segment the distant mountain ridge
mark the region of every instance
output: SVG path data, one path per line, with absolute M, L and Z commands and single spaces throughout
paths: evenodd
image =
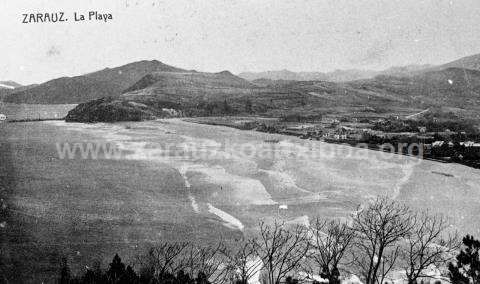
M 359 70 L 355 69 L 347 70 L 336 70 L 332 72 L 325 73 L 321 72 L 295 72 L 284 69 L 285 70 L 273 71 L 269 71 L 254 73 L 256 72 L 243 72 L 237 75 L 240 77 L 250 81 L 261 79 L 279 80 L 302 81 L 328 81 L 335 82 L 350 81 L 360 79 L 364 79 L 374 77 L 377 73 L 376 71 L 368 70 Z
M 431 65 L 408 65 L 406 66 L 392 67 L 382 71 L 352 69 L 344 70 L 337 70 L 330 72 L 295 72 L 287 70 L 256 72 L 241 72 L 238 76 L 247 80 L 251 81 L 263 79 L 273 80 L 296 81 L 320 81 L 341 82 L 345 82 L 373 78 L 380 75 L 386 75 L 403 77 L 404 76 L 411 76 L 420 71 L 434 67 Z
M 405 77 L 412 76 L 425 71 L 435 66 L 429 64 L 425 64 L 423 65 L 413 65 L 399 66 L 391 67 L 385 70 L 379 72 L 376 76 L 381 75 L 392 76 L 401 77 Z
M 353 69 L 347 70 L 337 70 L 330 72 L 295 72 L 285 69 L 277 71 L 249 72 L 241 72 L 238 76 L 247 80 L 252 81 L 262 79 L 276 80 L 293 81 L 320 81 L 341 82 L 345 82 L 366 79 L 370 79 L 380 75 L 384 75 L 402 77 L 414 76 L 423 72 L 438 71 L 452 67 L 473 70 L 480 70 L 480 54 L 477 54 L 465 57 L 443 64 L 435 66 L 429 64 L 417 65 L 413 64 L 404 66 L 395 66 L 381 71 Z

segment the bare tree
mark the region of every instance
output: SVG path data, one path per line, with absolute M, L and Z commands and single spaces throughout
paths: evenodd
M 193 277 L 203 275 L 203 277 L 213 283 L 224 283 L 226 280 L 226 273 L 227 271 L 226 266 L 227 260 L 221 252 L 224 250 L 224 244 L 220 242 L 218 244 L 206 246 L 189 246 L 183 255 L 182 264 L 183 270 Z
M 147 254 L 143 256 L 138 258 L 143 270 L 150 271 L 152 277 L 159 279 L 161 279 L 167 276 L 167 274 L 175 274 L 179 270 L 183 269 L 183 264 L 182 255 L 183 251 L 190 245 L 186 242 L 176 243 L 165 242 L 157 246 L 150 248 Z
M 185 242 L 179 243 L 170 243 L 166 242 L 150 249 L 148 255 L 148 259 L 155 269 L 155 273 L 157 277 L 163 277 L 167 273 L 175 274 L 178 270 L 182 269 L 181 261 L 180 258 L 183 251 L 187 248 L 189 244 Z
M 328 221 L 317 218 L 311 226 L 309 230 L 311 237 L 308 258 L 313 262 L 314 268 L 318 269 L 318 273 L 324 278 L 329 280 L 329 283 L 340 283 L 339 276 L 339 266 L 351 244 L 354 236 L 354 231 L 344 223 L 332 220 L 333 221 Z M 310 266 L 310 262 L 308 262 L 306 266 Z M 314 269 L 310 269 L 312 272 Z
M 388 274 L 391 272 L 399 257 L 400 247 L 398 246 L 393 246 L 384 251 L 382 258 L 378 259 L 379 265 L 377 281 L 377 283 L 383 284 L 385 280 L 386 279 Z
M 263 222 L 260 223 L 260 233 L 259 237 L 252 240 L 252 244 L 256 254 L 261 258 L 267 275 L 267 284 L 278 284 L 284 278 L 300 267 L 300 262 L 304 259 L 309 247 L 308 236 L 306 228 L 299 225 L 293 226 L 289 229 L 285 228 L 285 224 L 276 221 L 271 225 L 267 225 Z
M 366 284 L 371 284 L 380 283 L 391 270 L 395 264 L 398 256 L 398 250 L 396 246 L 400 240 L 404 238 L 413 229 L 414 225 L 411 212 L 409 208 L 385 197 L 379 197 L 364 208 L 359 208 L 353 218 L 353 227 L 356 236 L 355 240 L 355 244 L 358 250 L 355 254 L 355 262 L 357 267 L 364 278 Z
M 235 242 L 234 246 L 229 248 L 225 247 L 222 251 L 228 261 L 228 269 L 231 274 L 236 281 L 235 283 L 247 284 L 250 279 L 260 270 L 262 264 L 255 252 L 254 248 L 250 240 L 241 239 Z
M 446 235 L 446 231 L 448 227 L 446 219 L 440 215 L 429 215 L 426 211 L 417 216 L 417 222 L 411 233 L 406 240 L 406 244 L 401 253 L 404 261 L 404 266 L 408 283 L 411 284 L 417 283 L 418 278 L 431 277 L 424 273 L 427 268 L 431 266 L 439 267 L 454 259 L 454 251 L 459 248 L 460 244 L 457 235 Z

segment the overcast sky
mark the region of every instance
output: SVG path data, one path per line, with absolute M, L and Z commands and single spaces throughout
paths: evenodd
M 347 68 L 378 69 L 407 64 L 437 64 L 480 52 L 480 0 L 433 0 L 429 1 L 413 0 L 310 0 L 257 0 L 245 1 L 215 0 L 181 1 L 138 0 L 82 1 L 0 0 L 0 26 L 2 65 L 0 72 L 0 80 L 14 80 L 24 84 L 41 82 L 58 77 L 77 75 L 142 59 L 156 59 L 168 64 L 188 69 L 215 72 L 228 69 L 233 72 L 288 69 L 295 71 L 328 71 Z M 67 23 L 49 23 L 21 24 L 23 13 L 64 11 L 69 19 Z M 73 22 L 73 12 L 86 13 L 90 10 L 113 14 L 113 20 L 106 23 L 93 21 Z

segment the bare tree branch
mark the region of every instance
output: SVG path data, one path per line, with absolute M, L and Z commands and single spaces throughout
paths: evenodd
M 411 284 L 416 283 L 418 278 L 429 277 L 425 273 L 426 269 L 432 266 L 438 267 L 445 264 L 449 261 L 453 260 L 455 251 L 459 248 L 460 244 L 457 234 L 444 236 L 448 227 L 446 220 L 442 215 L 429 215 L 427 211 L 417 215 L 417 220 L 416 225 L 406 239 L 406 244 L 402 249 L 401 254 L 404 262 L 403 266 L 405 270 L 407 281 Z
M 335 221 L 327 221 L 317 218 L 311 226 L 309 230 L 310 236 L 310 247 L 308 255 L 308 259 L 312 261 L 315 267 L 316 271 L 310 267 L 309 271 L 313 274 L 316 272 L 324 278 L 328 279 L 330 283 L 339 283 L 339 263 L 343 260 L 346 253 L 350 247 L 354 236 L 354 231 L 345 224 Z M 311 266 L 309 261 L 307 266 Z
M 260 230 L 259 237 L 251 241 L 256 254 L 259 256 L 262 261 L 267 274 L 267 284 L 275 284 L 299 268 L 302 260 L 304 260 L 309 247 L 307 231 L 305 227 L 298 225 L 286 230 L 284 223 L 279 223 L 276 221 L 271 225 L 267 225 L 263 222 L 260 223 Z
M 355 232 L 355 245 L 357 249 L 355 260 L 356 266 L 367 284 L 374 284 L 381 280 L 393 267 L 397 259 L 397 253 L 391 254 L 388 259 L 386 256 L 390 250 L 397 251 L 396 246 L 399 241 L 409 234 L 415 224 L 415 220 L 410 209 L 386 197 L 379 197 L 364 208 L 358 210 L 353 219 L 353 229 Z

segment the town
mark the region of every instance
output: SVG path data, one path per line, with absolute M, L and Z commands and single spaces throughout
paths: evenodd
M 459 118 L 453 114 L 439 110 L 430 110 L 419 115 L 413 115 L 401 117 L 397 115 L 382 117 L 377 115 L 357 117 L 350 115 L 329 114 L 325 115 L 309 115 L 291 114 L 276 118 L 245 117 L 199 118 L 192 119 L 196 122 L 208 124 L 228 126 L 241 129 L 294 136 L 305 139 L 355 146 L 367 147 L 368 149 L 392 152 L 398 154 L 413 155 L 441 162 L 453 162 L 480 169 L 480 132 L 474 121 Z

